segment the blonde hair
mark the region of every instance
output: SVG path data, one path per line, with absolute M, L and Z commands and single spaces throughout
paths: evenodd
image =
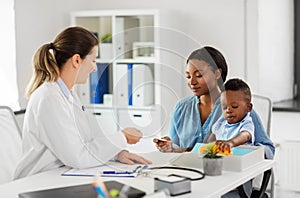
M 30 96 L 40 85 L 46 81 L 49 82 L 56 82 L 60 74 L 60 71 L 56 63 L 55 58 L 53 54 L 53 50 L 50 49 L 51 44 L 45 44 L 38 49 L 34 56 L 33 61 L 33 66 L 34 68 L 33 75 L 29 84 L 27 88 L 27 96 Z
M 70 58 L 75 54 L 79 54 L 82 59 L 83 59 L 89 54 L 93 47 L 99 44 L 98 40 L 94 34 L 87 30 L 81 27 L 69 27 L 61 32 L 55 39 L 53 43 L 45 44 L 38 49 L 34 55 L 33 60 L 33 75 L 29 84 L 27 88 L 27 96 L 29 97 L 39 86 L 45 82 L 53 82 L 57 81 L 58 77 L 60 76 L 60 72 L 63 66 L 67 61 Z

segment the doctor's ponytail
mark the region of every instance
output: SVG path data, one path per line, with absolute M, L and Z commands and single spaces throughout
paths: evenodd
M 42 83 L 47 81 L 52 82 L 56 81 L 58 79 L 60 72 L 55 60 L 53 43 L 49 43 L 51 44 L 45 44 L 38 49 L 33 58 L 33 62 L 34 72 L 31 81 L 28 87 L 27 88 L 27 96 L 30 96 Z
M 53 42 L 45 44 L 38 49 L 35 54 L 33 58 L 33 67 L 34 69 L 32 78 L 27 88 L 27 96 L 30 96 L 39 86 L 45 82 L 56 82 L 60 75 L 60 72 L 65 63 L 75 54 L 79 54 L 82 59 L 83 59 L 89 54 L 93 47 L 99 44 L 97 37 L 91 32 L 81 27 L 70 27 L 59 33 Z

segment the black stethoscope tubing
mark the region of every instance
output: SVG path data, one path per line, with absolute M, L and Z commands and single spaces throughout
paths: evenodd
M 170 176 L 175 176 L 184 178 L 188 179 L 192 181 L 200 180 L 204 178 L 205 176 L 206 175 L 202 172 L 201 171 L 189 168 L 181 167 L 165 166 L 161 167 L 155 167 L 147 168 L 151 170 L 166 169 L 174 169 L 178 170 L 189 171 L 197 173 L 201 175 L 200 177 L 194 178 L 186 177 L 181 175 L 173 174 L 167 175 Z

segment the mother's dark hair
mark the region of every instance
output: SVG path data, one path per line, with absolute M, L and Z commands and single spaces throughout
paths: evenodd
M 213 71 L 215 71 L 218 69 L 222 70 L 221 71 L 221 77 L 218 82 L 218 84 L 221 90 L 225 89 L 224 88 L 224 83 L 226 80 L 228 69 L 226 61 L 224 57 L 221 52 L 214 48 L 209 46 L 205 46 L 205 47 L 198 49 L 192 52 L 188 58 L 186 63 L 193 59 L 205 61 L 208 65 L 212 67 Z

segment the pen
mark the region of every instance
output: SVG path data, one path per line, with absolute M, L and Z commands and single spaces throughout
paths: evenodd
M 102 174 L 132 174 L 133 172 L 126 171 L 122 172 L 112 171 L 103 171 Z
M 128 171 L 118 171 L 120 172 L 116 171 L 103 171 L 102 174 L 132 174 L 137 172 L 143 167 L 141 166 L 137 166 L 132 172 Z
M 102 198 L 106 198 L 106 195 L 102 188 L 98 185 L 97 184 L 96 182 L 93 182 L 93 186 L 98 195 Z

